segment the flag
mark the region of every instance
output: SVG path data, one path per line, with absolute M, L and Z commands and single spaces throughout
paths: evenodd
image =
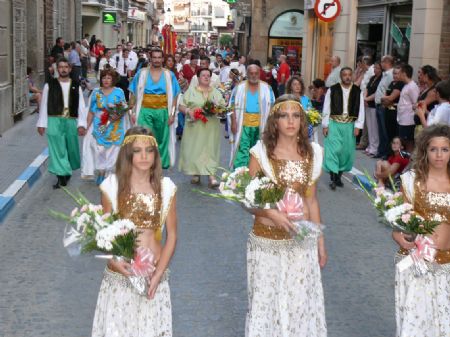
M 394 41 L 400 46 L 402 42 L 403 38 L 403 35 L 401 31 L 397 25 L 393 22 L 392 23 L 390 33 Z
M 406 30 L 405 35 L 408 40 L 409 41 L 410 41 L 411 35 L 411 25 L 408 23 Z

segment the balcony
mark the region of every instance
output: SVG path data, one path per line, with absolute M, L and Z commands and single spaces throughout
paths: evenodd
M 192 31 L 203 32 L 207 32 L 208 30 L 207 31 L 207 27 L 204 23 L 203 25 L 191 25 L 190 30 Z
M 103 6 L 107 6 L 107 0 L 83 0 L 82 3 L 83 4 L 102 6 L 103 8 Z

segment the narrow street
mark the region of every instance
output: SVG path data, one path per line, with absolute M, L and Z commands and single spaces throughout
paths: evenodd
M 54 177 L 46 173 L 17 205 L 0 228 L 0 254 L 3 258 L 0 263 L 0 337 L 46 336 L 71 337 L 89 336 L 104 263 L 90 255 L 71 259 L 61 245 L 65 224 L 48 216 L 49 209 L 70 212 L 74 205 L 62 190 L 53 191 Z M 177 250 L 171 265 L 171 281 L 174 336 L 191 337 L 235 337 L 244 335 L 246 306 L 246 237 L 251 228 L 252 217 L 238 206 L 200 195 L 192 191 L 189 178 L 172 169 L 167 173 L 178 186 L 178 204 L 179 232 Z M 319 184 L 319 190 L 329 261 L 323 272 L 328 330 L 331 337 L 392 337 L 395 327 L 394 317 L 393 260 L 395 246 L 390 238 L 390 231 L 376 221 L 376 217 L 363 194 L 349 183 L 335 193 L 330 192 L 327 185 L 328 176 L 323 175 Z M 99 201 L 98 191 L 93 183 L 83 182 L 76 173 L 70 184 L 70 190 L 78 189 L 93 201 Z M 225 166 L 228 144 L 222 143 L 222 161 Z M 202 189 L 208 190 L 204 182 Z

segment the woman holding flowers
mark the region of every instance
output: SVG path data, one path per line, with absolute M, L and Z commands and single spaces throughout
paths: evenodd
M 139 295 L 131 285 L 127 277 L 131 275 L 129 262 L 111 259 L 105 271 L 98 298 L 92 333 L 92 337 L 128 336 L 145 337 L 172 336 L 172 320 L 170 294 L 168 279 L 168 266 L 175 249 L 177 232 L 176 199 L 176 187 L 170 179 L 162 176 L 161 160 L 155 138 L 145 127 L 134 127 L 127 132 L 117 160 L 116 174 L 109 175 L 100 186 L 104 211 L 116 214 L 122 219 L 131 220 L 139 230 L 135 246 L 147 248 L 152 252 L 155 268 L 153 273 L 148 279 L 148 296 Z M 166 238 L 164 247 L 161 242 L 164 225 L 166 229 Z
M 308 236 L 302 242 L 292 238 L 296 228 L 287 214 L 276 209 L 259 209 L 253 211 L 255 216 L 254 226 L 248 240 L 247 251 L 248 294 L 249 300 L 246 324 L 246 337 L 271 337 L 275 336 L 292 337 L 304 336 L 313 337 L 322 337 L 327 335 L 322 284 L 320 268 L 325 266 L 327 258 L 323 235 L 312 237 Z M 317 224 L 321 223 L 320 210 L 317 194 L 316 182 L 320 178 L 322 162 L 322 149 L 317 143 L 309 143 L 306 113 L 296 97 L 291 95 L 282 95 L 275 103 L 268 118 L 263 137 L 251 150 L 251 157 L 249 165 L 250 175 L 255 176 L 261 173 L 272 180 L 275 184 L 298 194 L 302 198 L 303 206 L 301 220 L 308 220 Z
M 106 175 L 112 172 L 129 123 L 127 114 L 128 110 L 123 90 L 114 86 L 117 81 L 118 76 L 116 72 L 113 68 L 108 68 L 100 72 L 100 88 L 94 89 L 89 100 L 88 128 L 88 132 L 84 140 L 83 146 L 82 177 L 87 178 L 93 177 L 95 172 L 97 172 L 96 184 L 100 185 Z
M 408 235 L 398 231 L 393 231 L 393 238 L 401 248 L 396 257 L 396 286 L 395 290 L 397 337 L 429 337 L 450 336 L 450 186 L 450 127 L 443 125 L 436 125 L 423 130 L 417 141 L 413 161 L 412 169 L 402 175 L 402 188 L 405 199 L 412 205 L 415 213 L 428 221 L 435 221 L 439 223 L 432 233 L 424 238 L 432 240 L 427 247 L 422 245 L 423 237 L 418 237 L 414 240 Z M 425 274 L 416 276 L 414 267 L 408 263 L 411 259 L 408 254 L 426 254 L 424 248 L 436 248 L 428 251 L 426 264 L 429 268 Z M 402 217 L 403 222 L 409 220 Z
M 211 103 L 218 112 L 218 107 L 225 107 L 225 102 L 219 90 L 210 86 L 211 76 L 211 70 L 205 68 L 197 70 L 197 76 L 200 84 L 196 87 L 190 87 L 183 96 L 178 109 L 187 116 L 182 139 L 181 145 L 179 165 L 179 170 L 188 175 L 192 175 L 191 184 L 200 184 L 200 175 L 205 175 L 209 176 L 209 187 L 214 188 L 218 186 L 218 183 L 214 176 L 216 169 L 219 165 L 220 155 L 220 131 L 221 133 L 219 118 L 212 112 L 205 111 L 205 103 Z

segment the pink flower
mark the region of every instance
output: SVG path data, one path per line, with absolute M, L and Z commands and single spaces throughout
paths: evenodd
M 234 180 L 230 182 L 230 187 L 232 190 L 236 189 L 236 181 Z
M 88 205 L 83 205 L 80 210 L 80 212 L 84 213 L 85 212 L 89 209 Z
M 411 220 L 411 214 L 407 213 L 406 213 L 402 215 L 401 218 L 402 222 L 407 223 Z
M 374 190 L 377 196 L 381 196 L 383 193 L 384 195 L 385 189 L 384 187 L 377 187 L 379 188 L 374 188 Z
M 76 216 L 79 210 L 77 209 L 79 208 L 74 208 L 71 213 L 71 216 L 72 218 Z

